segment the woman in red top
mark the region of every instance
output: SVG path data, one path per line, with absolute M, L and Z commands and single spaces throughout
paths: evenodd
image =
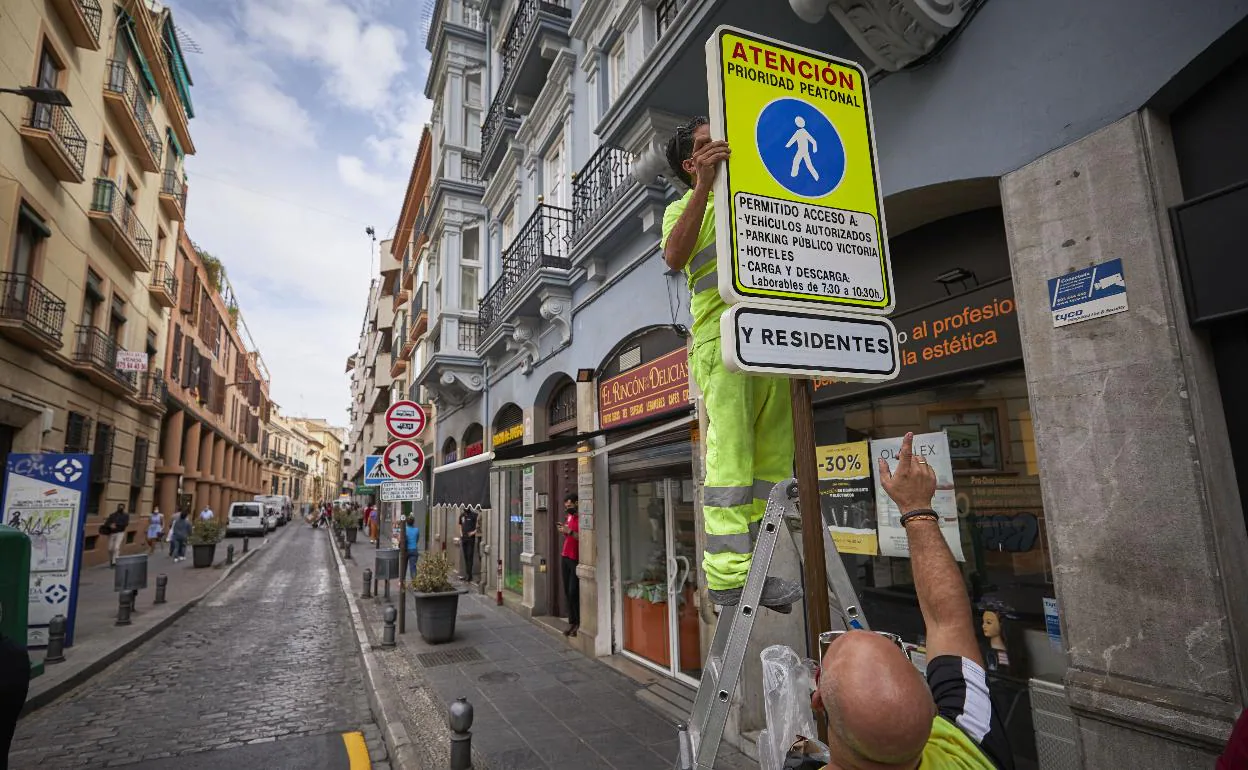
M 568 609 L 569 628 L 564 632 L 565 636 L 576 637 L 578 632 L 580 612 L 579 601 L 579 580 L 576 571 L 579 560 L 579 535 L 578 496 L 574 493 L 566 496 L 564 500 L 565 510 L 565 521 L 557 525 L 558 531 L 565 536 L 561 552 L 562 577 Z

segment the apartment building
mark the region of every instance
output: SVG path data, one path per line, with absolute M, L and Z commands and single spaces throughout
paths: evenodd
M 274 403 L 269 410 L 269 418 L 263 427 L 262 452 L 265 461 L 261 479 L 262 494 L 287 496 L 296 510 L 303 505 L 312 503 L 310 477 L 313 463 L 321 448 L 319 441 L 304 426 L 299 418 L 287 417 Z
M 341 492 L 343 439 L 341 429 L 333 426 L 323 419 L 309 418 L 300 418 L 298 422 L 310 439 L 309 484 L 307 498 L 312 504 L 336 499 Z
M 0 12 L 0 88 L 38 87 L 34 101 L 14 92 L 0 95 L 0 260 L 0 453 L 45 451 L 89 453 L 92 461 L 84 560 L 92 565 L 108 558 L 96 534 L 103 515 L 119 504 L 144 515 L 156 504 L 154 474 L 166 405 L 165 376 L 171 310 L 178 298 L 173 266 L 187 204 L 182 160 L 195 150 L 188 124 L 194 114 L 188 71 L 171 13 L 158 2 L 75 0 L 13 0 Z M 137 515 L 131 522 L 131 542 L 143 523 Z M 143 359 L 142 371 L 117 368 Z
M 954 463 L 967 589 L 979 617 L 995 612 L 1008 660 L 993 653 L 992 686 L 1005 704 L 1018 765 L 1167 768 L 1208 765 L 1248 697 L 1244 495 L 1248 487 L 1244 295 L 1226 290 L 1248 171 L 1240 140 L 1248 88 L 1245 6 L 1230 0 L 1180 7 L 1166 2 L 930 3 L 798 0 L 761 7 L 746 0 L 667 0 L 641 4 L 586 0 L 437 0 L 429 34 L 435 187 L 479 153 L 480 198 L 459 192 L 431 208 L 434 221 L 453 199 L 465 224 L 432 228 L 429 272 L 443 281 L 431 303 L 442 326 L 421 383 L 438 408 L 433 502 L 449 516 L 462 505 L 488 504 L 486 545 L 502 560 L 504 592 L 520 612 L 556 626 L 563 615 L 554 514 L 564 493 L 579 492 L 582 514 L 579 647 L 662 674 L 670 701 L 688 697 L 701 672 L 715 617 L 701 571 L 699 396 L 686 366 L 689 291 L 682 276 L 667 275 L 659 252 L 664 207 L 685 192 L 661 149 L 675 126 L 708 110 L 704 43 L 724 23 L 860 62 L 871 74 L 871 99 L 898 304 L 894 319 L 913 355 L 896 381 L 873 386 L 816 383 L 816 440 L 824 447 L 935 430 L 971 439 Z M 906 558 L 847 554 L 845 563 L 872 625 L 921 646 L 925 637 Z M 1131 309 L 1106 318 L 1059 326 L 1049 308 L 1048 279 L 1120 257 Z M 748 752 L 764 720 L 757 655 L 750 654 L 727 737 Z M 915 331 L 981 306 L 990 308 L 955 355 L 938 357 Z M 756 641 L 803 647 L 801 617 L 770 618 Z M 482 296 L 475 315 L 470 306 L 474 276 Z M 464 460 L 462 447 L 480 442 L 484 452 Z M 778 560 L 795 577 L 793 553 Z M 483 114 L 479 138 L 469 116 Z
M 177 302 L 169 321 L 163 365 L 166 408 L 160 438 L 159 462 L 155 469 L 158 499 L 161 510 L 170 513 L 180 510 L 195 513 L 207 506 L 223 521 L 231 502 L 250 499 L 263 491 L 262 474 L 265 462 L 262 450 L 262 427 L 270 419 L 269 376 L 256 346 L 251 339 L 224 267 L 214 256 L 198 251 L 184 229 L 178 241 L 168 289 Z

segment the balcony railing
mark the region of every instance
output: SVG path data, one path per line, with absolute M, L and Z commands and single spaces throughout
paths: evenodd
M 23 273 L 5 272 L 0 274 L 0 320 L 4 327 L 27 333 L 50 348 L 61 348 L 66 303 L 56 296 L 37 280 Z
M 656 38 L 661 39 L 665 33 L 670 27 L 676 17 L 687 3 L 689 0 L 660 0 L 655 7 L 656 27 Z
M 632 183 L 631 170 L 633 157 L 623 149 L 610 145 L 602 145 L 573 179 L 572 191 L 575 238 L 579 236 L 602 217 Z
M 185 210 L 186 194 L 186 187 L 184 181 L 175 169 L 165 169 L 162 173 L 162 182 L 160 193 L 163 205 L 166 199 L 176 207 L 174 209 L 166 205 L 167 212 L 171 218 L 180 219 L 179 215 Z
M 53 0 L 53 4 L 65 25 L 70 37 L 77 46 L 93 51 L 98 50 L 102 18 L 101 6 L 98 0 Z
M 140 221 L 132 206 L 126 201 L 113 180 L 105 178 L 96 178 L 92 206 L 92 211 L 106 213 L 109 219 L 127 238 L 139 258 L 141 265 L 131 265 L 138 271 L 147 272 L 150 268 L 152 242 L 148 232 Z
M 540 11 L 566 17 L 572 15 L 566 0 L 519 0 L 519 5 L 509 27 L 501 52 L 503 66 L 502 79 L 505 82 L 519 60 L 528 34 Z
M 473 0 L 463 0 L 457 4 L 457 13 L 452 16 L 452 22 L 474 30 L 481 31 L 484 29 L 483 20 L 483 15 L 480 3 Z
M 460 320 L 458 326 L 458 335 L 457 346 L 459 350 L 475 353 L 479 342 L 481 327 L 475 322 L 464 320 Z
M 122 95 L 130 108 L 146 147 L 158 168 L 163 152 L 161 139 L 136 79 L 124 60 L 109 59 L 106 89 L 113 93 Z
M 461 157 L 461 176 L 463 181 L 468 183 L 479 184 L 485 183 L 481 173 L 480 163 L 480 159 L 472 156 L 465 155 Z
M 76 181 L 82 181 L 84 174 L 87 139 L 66 107 L 57 105 L 33 104 L 25 125 L 32 129 L 49 133 L 58 150 L 63 154 Z
M 149 284 L 150 293 L 156 298 L 159 303 L 168 307 L 172 307 L 178 295 L 178 282 L 171 265 L 166 262 L 161 261 L 154 266 Z
M 568 249 L 573 230 L 572 210 L 544 204 L 539 205 L 503 255 L 502 274 L 480 302 L 480 319 L 482 328 L 486 333 L 500 320 L 503 307 L 512 291 L 533 272 L 541 268 L 569 268 Z
M 116 368 L 116 361 L 118 350 L 117 344 L 104 330 L 91 326 L 78 325 L 76 329 L 76 342 L 74 358 L 75 362 L 88 366 L 97 373 L 106 377 L 111 377 L 131 391 L 136 388 L 136 373 L 132 371 L 121 371 Z
M 505 121 L 509 119 L 516 120 L 519 116 L 504 102 L 501 92 L 494 97 L 482 127 L 482 147 L 488 151 L 493 148 L 493 143 L 498 139 L 505 126 Z
M 164 408 L 167 391 L 163 370 L 157 369 L 152 371 L 142 373 L 140 377 L 138 401 L 145 406 Z

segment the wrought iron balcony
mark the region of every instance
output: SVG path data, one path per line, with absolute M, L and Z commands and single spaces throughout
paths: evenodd
M 185 181 L 175 169 L 164 169 L 162 176 L 162 183 L 159 196 L 160 205 L 166 216 L 175 221 L 184 222 L 186 198 L 186 190 Z
M 505 308 L 514 290 L 532 274 L 542 268 L 569 269 L 571 264 L 567 253 L 573 230 L 573 211 L 543 203 L 538 206 L 503 255 L 502 273 L 480 303 L 479 317 L 483 333 L 487 334 L 503 317 Z
M 476 353 L 482 327 L 476 322 L 461 319 L 458 324 L 458 333 L 457 346 L 460 351 Z
M 140 406 L 150 411 L 160 413 L 164 413 L 167 390 L 163 370 L 157 369 L 140 374 L 137 400 Z
M 136 272 L 149 272 L 152 247 L 151 238 L 139 219 L 137 214 L 111 179 L 97 177 L 89 216 L 96 225 L 109 239 L 128 266 Z
M 31 348 L 46 350 L 57 350 L 61 349 L 66 303 L 32 277 L 23 273 L 5 272 L 0 274 L 0 332 Z
M 409 338 L 413 343 L 419 340 L 422 335 L 427 331 L 428 325 L 427 290 L 427 284 L 423 283 L 414 290 L 409 311 L 409 316 L 411 323 Z
M 99 38 L 102 20 L 102 10 L 98 0 L 51 0 L 75 45 L 93 51 L 100 48 Z
M 490 106 L 482 126 L 482 143 L 483 153 L 480 166 L 480 174 L 483 179 L 488 179 L 498 165 L 503 153 L 501 151 L 505 146 L 505 137 L 508 132 L 515 132 L 519 125 L 519 117 L 504 100 L 500 89 Z
M 571 20 L 571 11 L 566 0 L 518 0 L 518 7 L 512 19 L 501 49 L 502 65 L 502 80 L 505 84 L 523 63 L 525 49 L 531 43 L 530 35 L 543 13 L 563 19 Z
M 87 375 L 88 379 L 101 387 L 116 393 L 129 395 L 136 391 L 136 373 L 131 371 L 119 371 L 116 367 L 118 347 L 115 341 L 103 330 L 90 326 L 78 325 L 76 329 L 76 342 L 74 356 L 74 361 L 78 369 Z
M 473 184 L 483 184 L 484 180 L 481 173 L 481 162 L 479 158 L 467 155 L 461 156 L 461 177 L 462 181 Z
M 655 7 L 656 29 L 656 39 L 661 39 L 665 33 L 671 26 L 676 17 L 688 2 L 688 0 L 659 0 Z
M 577 239 L 595 223 L 605 215 L 622 194 L 634 184 L 631 174 L 632 156 L 623 149 L 610 145 L 603 145 L 594 154 L 581 170 L 574 176 L 572 188 L 574 232 L 573 240 Z
M 58 105 L 34 104 L 20 131 L 23 138 L 40 157 L 58 180 L 77 183 L 84 181 L 84 174 L 87 139 L 73 118 L 68 108 Z
M 142 169 L 154 173 L 159 171 L 163 150 L 160 135 L 156 128 L 140 86 L 124 60 L 109 59 L 105 87 L 105 100 L 136 150 L 135 155 Z
M 178 281 L 171 266 L 163 261 L 156 264 L 151 274 L 151 278 L 148 285 L 149 294 L 158 305 L 165 307 L 174 307 L 178 293 Z

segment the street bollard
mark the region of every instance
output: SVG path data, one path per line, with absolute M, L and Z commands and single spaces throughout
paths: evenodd
M 65 661 L 64 648 L 66 618 L 62 615 L 56 615 L 50 620 L 48 628 L 48 639 L 44 663 L 57 663 Z
M 129 606 L 131 613 L 137 612 L 137 597 L 138 589 L 133 590 L 129 591 Z
M 243 554 L 247 553 L 249 550 L 249 537 L 244 535 L 243 544 Z
M 384 593 L 383 597 L 386 601 L 390 601 L 390 580 L 386 579 L 384 582 Z
M 371 587 L 373 576 L 371 569 L 366 568 L 363 573 L 363 589 L 362 598 L 372 598 Z
M 154 604 L 161 604 L 166 603 L 166 594 L 168 579 L 166 575 L 162 574 L 157 574 Z
M 235 557 L 235 548 L 233 544 L 227 544 L 226 560 L 225 564 L 233 564 Z
M 464 697 L 460 697 L 449 707 L 449 726 L 451 730 L 450 770 L 471 770 L 472 764 L 471 753 L 471 728 L 473 721 L 473 707 Z
M 345 559 L 351 559 L 351 543 L 349 540 L 345 542 L 344 551 L 345 549 L 344 556 Z
M 397 610 L 392 606 L 387 606 L 384 611 L 383 616 L 383 626 L 382 647 L 392 647 L 396 645 L 395 632 L 395 624 L 397 617 Z
M 119 626 L 130 625 L 131 621 L 130 615 L 131 611 L 130 599 L 128 591 L 122 591 L 118 593 L 119 598 L 118 613 L 115 625 Z

